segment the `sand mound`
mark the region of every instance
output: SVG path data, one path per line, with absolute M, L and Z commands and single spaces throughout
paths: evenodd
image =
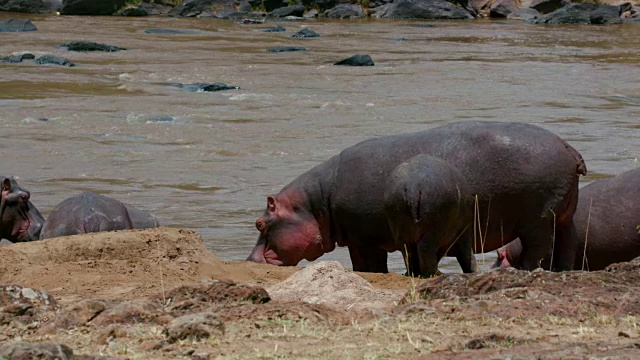
M 290 301 L 302 301 L 317 304 L 337 305 L 346 310 L 351 309 L 380 309 L 392 306 L 401 299 L 403 292 L 376 289 L 366 280 L 350 271 L 345 270 L 340 263 L 332 261 L 319 262 L 299 271 L 280 283 L 266 288 L 273 300 Z
M 0 284 L 15 284 L 46 290 L 58 299 L 65 301 L 81 298 L 133 298 L 155 293 L 162 288 L 209 278 L 232 278 L 223 263 L 206 250 L 198 233 L 181 229 L 158 228 L 154 229 L 111 232 L 62 237 L 27 243 L 23 243 L 0 247 Z

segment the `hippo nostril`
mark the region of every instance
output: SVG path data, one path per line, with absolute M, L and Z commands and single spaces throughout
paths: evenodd
M 27 192 L 21 192 L 19 196 L 20 196 L 20 199 L 24 201 L 28 201 L 30 198 L 30 194 Z

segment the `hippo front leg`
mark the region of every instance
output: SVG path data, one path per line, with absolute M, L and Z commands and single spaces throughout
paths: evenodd
M 388 273 L 387 260 L 387 253 L 384 249 L 358 244 L 360 245 L 349 245 L 348 247 L 352 263 L 353 271 L 366 272 Z
M 476 259 L 474 255 L 473 248 L 473 240 L 472 231 L 468 230 L 463 233 L 454 245 L 455 250 L 456 258 L 461 268 L 464 273 L 473 273 L 477 272 L 477 268 Z

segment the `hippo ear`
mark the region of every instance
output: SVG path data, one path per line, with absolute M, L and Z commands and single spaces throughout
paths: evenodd
M 267 199 L 267 207 L 268 211 L 273 212 L 275 212 L 276 208 L 276 201 L 274 197 L 270 196 L 268 196 Z
M 4 178 L 2 181 L 2 191 L 11 191 L 11 182 L 9 178 Z

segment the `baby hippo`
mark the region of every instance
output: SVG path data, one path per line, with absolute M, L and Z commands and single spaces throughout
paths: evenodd
M 146 211 L 134 208 L 117 200 L 91 192 L 85 192 L 62 201 L 55 207 L 46 220 L 41 233 L 41 239 L 97 232 L 158 227 L 159 225 L 157 218 L 152 214 Z
M 402 251 L 409 276 L 431 277 L 437 273 L 439 260 L 446 255 L 456 257 L 464 273 L 477 271 L 472 247 L 473 199 L 463 175 L 454 167 L 437 157 L 422 154 L 414 157 L 397 166 L 391 174 L 384 196 L 384 206 L 396 249 Z

